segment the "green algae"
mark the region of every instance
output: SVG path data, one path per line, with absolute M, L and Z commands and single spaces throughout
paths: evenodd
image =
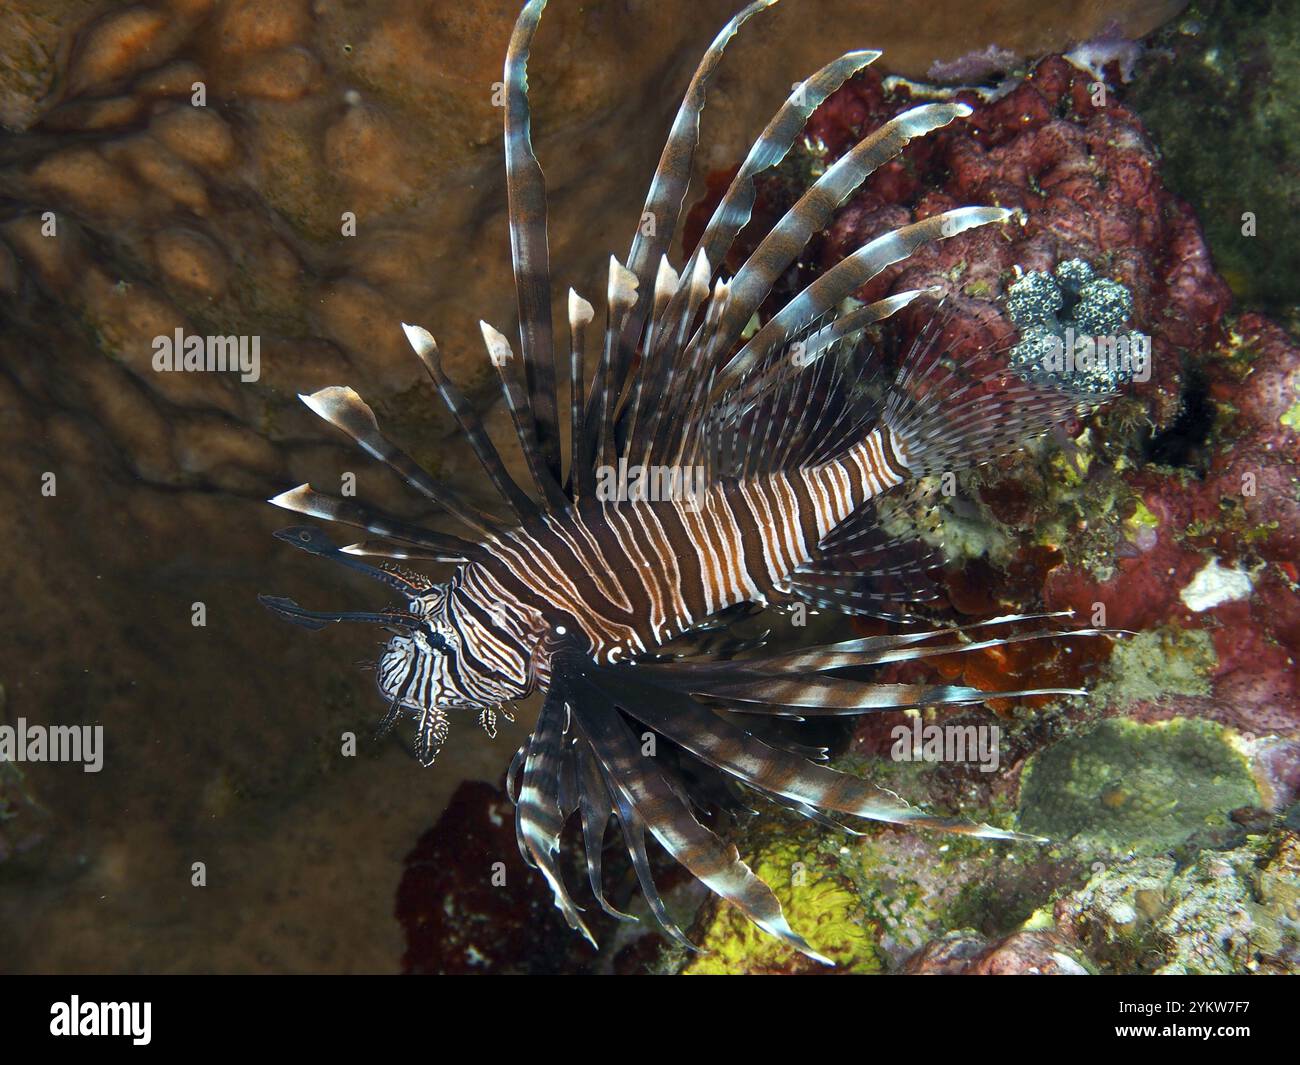
M 1209 676 L 1218 662 L 1211 635 L 1201 629 L 1185 629 L 1174 624 L 1144 631 L 1115 642 L 1107 667 L 1106 677 L 1093 688 L 1093 699 L 1099 705 L 1129 706 L 1135 703 L 1154 701 L 1169 695 L 1201 696 L 1210 694 Z
M 773 888 L 792 927 L 820 953 L 833 960 L 842 971 L 874 974 L 884 969 L 884 959 L 876 944 L 876 929 L 834 857 L 827 854 L 815 829 L 802 827 L 793 829 L 774 818 L 765 818 L 748 834 L 741 854 L 757 875 Z M 682 971 L 687 975 L 754 974 L 821 968 L 816 962 L 805 961 L 790 948 L 758 928 L 735 908 L 714 900 L 704 936 L 696 938 L 702 952 L 694 956 Z
M 1129 98 L 1163 154 L 1162 174 L 1169 187 L 1193 204 L 1219 269 L 1238 297 L 1278 312 L 1296 304 L 1293 278 L 1300 269 L 1300 124 L 1300 111 L 1294 104 L 1300 93 L 1300 26 L 1292 4 L 1277 0 L 1241 0 L 1232 4 L 1195 4 L 1159 35 Z
M 1259 804 L 1260 798 L 1246 762 L 1232 746 L 1225 728 L 1205 720 L 1179 719 L 1147 725 L 1123 719 L 1109 719 L 1086 735 L 1068 738 L 1031 757 L 1022 776 L 1020 822 L 1022 830 L 1102 853 L 1159 853 L 1176 846 L 1203 829 L 1227 825 L 1231 810 Z

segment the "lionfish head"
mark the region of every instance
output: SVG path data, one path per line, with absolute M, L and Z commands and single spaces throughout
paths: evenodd
M 376 665 L 377 684 L 384 698 L 409 710 L 419 710 L 440 705 L 442 693 L 439 658 L 448 652 L 448 644 L 441 634 L 423 625 L 394 635 L 389 640 Z

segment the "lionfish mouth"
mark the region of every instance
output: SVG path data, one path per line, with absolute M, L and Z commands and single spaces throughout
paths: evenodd
M 431 475 L 382 433 L 371 409 L 350 387 L 323 388 L 302 401 L 465 528 L 461 535 L 432 531 L 360 503 L 299 486 L 270 501 L 293 512 L 365 529 L 373 538 L 340 549 L 317 530 L 299 526 L 280 534 L 288 543 L 376 578 L 411 602 L 455 590 L 462 612 L 451 618 L 462 665 L 445 670 L 446 702 L 417 693 L 435 655 L 416 646 L 425 630 L 417 611 L 314 613 L 286 599 L 263 598 L 267 606 L 308 629 L 353 619 L 394 627 L 396 648 L 380 664 L 382 692 L 393 700 L 386 726 L 404 712 L 417 718 L 419 760 L 430 763 L 446 736 L 449 705 L 475 707 L 488 728 L 504 692 L 522 692 L 538 642 L 505 621 L 540 616 L 546 625 L 544 705 L 506 775 L 521 853 L 545 877 L 568 924 L 595 942 L 560 873 L 557 856 L 566 823 L 579 820 L 591 894 L 607 913 L 625 919 L 604 897 L 601 856 L 611 821 L 617 824 L 652 915 L 671 938 L 693 946 L 667 913 L 649 869 L 647 836 L 761 928 L 817 961 L 829 961 L 789 926 L 775 893 L 693 811 L 703 800 L 672 764 L 645 754 L 637 733 L 657 733 L 725 785 L 832 826 L 847 817 L 1003 840 L 1039 841 L 1009 828 L 932 815 L 824 763 L 824 752 L 771 744 L 759 737 L 771 718 L 842 717 L 1031 695 L 1084 694 L 1072 689 L 990 692 L 960 685 L 869 683 L 841 671 L 988 649 L 1029 640 L 1110 635 L 1109 629 L 1056 629 L 1061 614 L 1010 615 L 959 628 L 912 629 L 778 654 L 716 635 L 743 604 L 792 603 L 911 623 L 909 605 L 938 598 L 931 572 L 942 559 L 918 540 L 884 531 L 875 500 L 901 484 L 997 459 L 1110 397 L 1068 392 L 1003 371 L 981 377 L 945 358 L 939 320 L 922 334 L 895 377 L 856 345 L 863 331 L 931 292 L 911 289 L 845 312 L 847 298 L 925 244 L 1013 218 L 1003 207 L 974 206 L 945 211 L 877 237 L 821 275 L 751 333 L 747 328 L 810 240 L 863 181 L 915 139 L 971 113 L 962 103 L 922 103 L 873 130 L 822 174 L 728 281 L 716 277 L 756 204 L 755 178 L 788 155 L 816 107 L 881 53 L 850 51 L 797 85 L 750 150 L 679 274 L 667 259 L 691 173 L 706 85 L 740 25 L 776 0 L 752 2 L 718 32 L 687 87 L 644 205 L 626 260 L 611 259 L 603 337 L 589 371 L 587 336 L 597 311 L 572 289 L 568 296 L 568 469 L 563 469 L 544 178 L 531 144 L 526 65 L 545 0 L 529 0 L 516 23 L 504 65 L 504 128 L 510 236 L 519 313 L 519 361 L 509 338 L 483 322 L 483 335 L 525 459 L 523 487 L 508 471 L 475 411 L 443 370 L 434 338 L 420 327 L 404 326 L 408 339 L 483 467 L 501 510 L 491 514 Z M 691 507 L 676 499 L 605 501 L 596 497 L 596 471 L 657 465 L 705 471 Z M 447 586 L 399 567 L 396 560 L 455 565 Z M 656 656 L 655 648 L 686 633 L 701 635 L 693 651 Z

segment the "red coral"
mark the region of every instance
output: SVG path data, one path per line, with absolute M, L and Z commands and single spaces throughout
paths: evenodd
M 973 93 L 958 94 L 974 113 L 911 144 L 900 159 L 880 169 L 848 203 L 821 243 L 820 267 L 824 270 L 885 230 L 961 204 L 994 204 L 1022 209 L 1024 226 L 986 227 L 925 247 L 906 262 L 890 268 L 862 291 L 862 299 L 875 299 L 895 291 L 939 283 L 957 298 L 951 304 L 979 324 L 963 354 L 972 354 L 992 339 L 1004 345 L 1014 334 L 1004 318 L 996 332 L 979 300 L 1000 297 L 1015 268 L 1047 270 L 1066 258 L 1082 258 L 1130 289 L 1135 300 L 1131 326 L 1154 337 L 1153 381 L 1139 388 L 1157 425 L 1166 425 L 1178 414 L 1183 354 L 1215 341 L 1230 302 L 1229 288 L 1214 272 L 1208 251 L 1191 211 L 1168 192 L 1160 180 L 1156 155 L 1136 115 L 1111 98 L 1102 107 L 1093 103 L 1091 77 L 1057 56 L 1044 60 L 1022 84 L 999 100 L 984 103 Z M 835 157 L 850 149 L 864 130 L 872 129 L 916 102 L 906 88 L 885 92 L 878 76 L 868 70 L 834 95 L 812 116 L 807 132 Z M 901 317 L 905 334 L 914 335 L 931 312 L 915 305 Z

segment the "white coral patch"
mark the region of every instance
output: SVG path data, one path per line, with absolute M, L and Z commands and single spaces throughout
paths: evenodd
M 1180 598 L 1187 608 L 1195 612 L 1201 612 L 1227 602 L 1248 598 L 1254 589 L 1249 574 L 1239 565 L 1230 569 L 1222 568 L 1217 558 L 1211 558 L 1180 593 Z

